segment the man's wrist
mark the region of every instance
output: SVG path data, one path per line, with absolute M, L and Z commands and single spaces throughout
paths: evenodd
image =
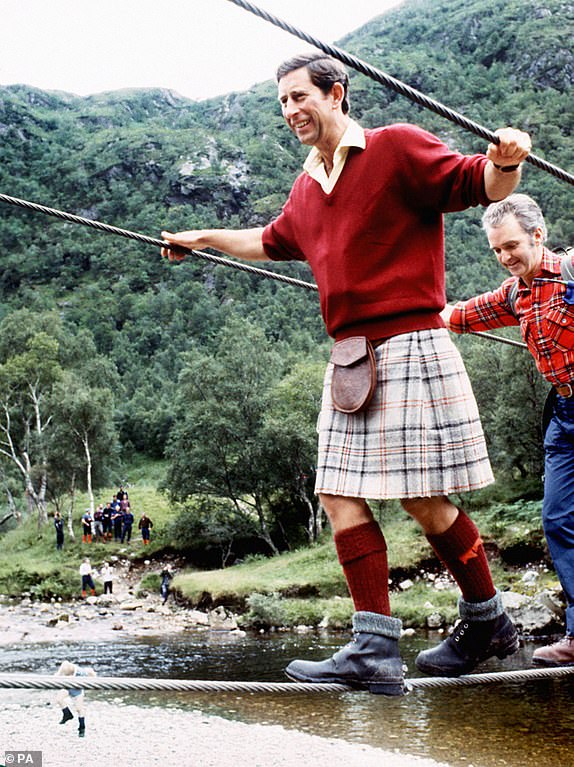
M 491 161 L 494 168 L 502 173 L 509 173 L 514 172 L 520 169 L 521 164 L 517 164 L 502 166 Z

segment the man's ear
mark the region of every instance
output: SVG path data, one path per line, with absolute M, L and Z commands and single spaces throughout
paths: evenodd
M 539 226 L 534 230 L 533 234 L 533 238 L 536 244 L 542 244 L 545 240 L 543 228 Z
M 341 83 L 337 82 L 333 84 L 331 89 L 330 94 L 333 100 L 333 109 L 334 109 L 341 105 L 342 101 L 344 100 L 345 92 L 344 86 Z

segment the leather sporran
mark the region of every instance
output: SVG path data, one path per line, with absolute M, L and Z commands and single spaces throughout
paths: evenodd
M 336 342 L 331 349 L 330 360 L 334 366 L 331 384 L 331 396 L 334 408 L 342 413 L 351 414 L 361 412 L 367 408 L 372 398 L 376 387 L 377 375 L 374 349 L 368 338 L 361 336 L 347 338 Z

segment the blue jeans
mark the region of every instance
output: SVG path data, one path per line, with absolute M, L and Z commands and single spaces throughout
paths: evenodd
M 544 439 L 545 458 L 544 498 L 542 512 L 542 518 L 544 530 L 552 560 L 567 601 L 566 620 L 567 633 L 574 636 L 574 398 L 565 399 L 557 395 L 552 416 Z

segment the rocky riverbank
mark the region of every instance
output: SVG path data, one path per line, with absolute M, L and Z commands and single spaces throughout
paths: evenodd
M 449 767 L 443 763 L 359 744 L 292 731 L 276 725 L 254 725 L 207 715 L 197 710 L 189 712 L 172 709 L 126 705 L 90 700 L 86 713 L 86 735 L 79 739 L 75 719 L 59 727 L 57 714 L 46 695 L 38 692 L 28 693 L 10 693 L 0 709 L 0 761 L 8 751 L 41 751 L 43 767 L 69 767 L 73 765 L 92 767 L 115 764 L 124 767 L 164 767 L 171 764 L 180 767 L 309 767 L 316 764 L 327 764 L 334 767 Z
M 53 642 L 104 641 L 112 639 L 183 632 L 190 629 L 225 628 L 229 630 L 237 630 L 236 624 L 218 611 L 211 614 L 179 607 L 174 603 L 163 605 L 159 598 L 149 596 L 143 599 L 101 596 L 88 598 L 83 602 L 68 602 L 36 603 L 27 598 L 20 600 L 9 600 L 0 606 L 0 646 L 20 642 Z
M 8 752 L 41 752 L 43 767 L 68 767 L 73 764 L 92 767 L 115 763 L 127 767 L 151 767 L 174 763 L 183 767 L 300 767 L 325 762 L 333 767 L 449 767 L 444 763 L 360 744 L 298 732 L 276 725 L 244 723 L 206 714 L 199 710 L 187 711 L 156 706 L 126 704 L 120 699 L 106 701 L 90 699 L 86 710 L 86 737 L 78 738 L 76 719 L 59 726 L 59 710 L 54 704 L 53 691 L 1 690 L 0 725 L 0 764 L 8 764 Z M 6 601 L 0 605 L 0 645 L 39 642 L 58 643 L 87 641 L 91 643 L 129 637 L 214 629 L 238 632 L 233 617 L 221 610 L 205 613 L 178 606 L 174 601 L 165 605 L 153 594 L 139 600 L 125 590 L 115 596 L 90 597 L 83 602 L 38 604 L 28 598 Z
M 83 600 L 39 602 L 27 596 L 10 598 L 0 595 L 0 645 L 21 642 L 72 642 L 85 640 L 98 641 L 130 637 L 184 632 L 190 630 L 240 631 L 236 617 L 221 606 L 208 611 L 195 610 L 176 602 L 171 595 L 166 605 L 157 594 L 138 595 L 134 578 L 118 578 L 112 595 L 90 596 Z M 513 621 L 524 636 L 538 636 L 564 632 L 564 601 L 560 588 L 536 590 L 536 571 L 527 570 L 523 576 L 524 592 L 504 591 L 502 597 L 504 606 Z M 424 607 L 427 616 L 421 616 L 421 623 L 432 630 L 447 628 L 445 617 L 433 607 L 432 596 Z M 438 590 L 454 586 L 443 579 L 435 585 Z M 408 590 L 410 584 L 404 583 L 402 587 Z

